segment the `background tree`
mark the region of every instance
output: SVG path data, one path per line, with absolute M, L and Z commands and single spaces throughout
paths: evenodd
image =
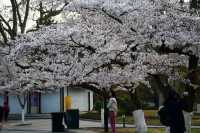
M 35 16 L 38 20 L 37 26 L 38 25 L 43 24 L 47 24 L 49 25 L 53 23 L 53 21 L 52 17 L 58 15 L 67 4 L 67 2 L 63 1 L 58 1 L 55 5 L 55 1 L 50 1 L 24 0 L 12 0 L 6 1 L 8 0 L 3 0 L 3 1 L 0 7 L 0 12 L 1 10 L 0 17 L 0 31 L 2 39 L 3 42 L 0 42 L 4 45 L 8 45 L 8 41 L 11 39 L 12 40 L 19 34 L 23 34 L 27 31 L 27 27 L 31 27 L 29 26 L 34 25 L 34 21 L 31 20 L 34 19 L 30 17 Z M 43 9 L 46 8 L 42 6 L 42 2 L 43 4 L 44 2 L 46 7 L 51 8 L 49 9 Z M 39 5 L 40 16 L 36 11 L 38 10 L 36 10 Z M 64 6 L 60 9 L 56 9 L 61 5 Z M 27 26 L 27 22 L 30 24 Z
M 199 9 L 200 7 L 200 1 L 198 0 L 191 0 L 190 3 L 190 8 Z

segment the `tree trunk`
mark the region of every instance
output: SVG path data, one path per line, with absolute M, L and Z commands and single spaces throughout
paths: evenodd
M 184 111 L 183 112 L 185 123 L 185 127 L 186 129 L 185 133 L 191 133 L 191 125 L 193 113 L 192 112 L 188 112 Z
M 22 110 L 21 113 L 21 119 L 22 123 L 25 123 L 25 107 L 27 100 L 27 95 L 25 94 L 23 98 L 23 102 L 19 95 L 17 97 L 19 103 Z
M 165 133 L 170 133 L 170 127 L 166 127 L 165 129 Z
M 141 102 L 138 98 L 137 91 L 137 90 L 136 88 L 134 93 L 129 93 L 131 97 L 132 101 L 134 105 L 132 115 L 133 113 L 134 123 L 136 127 L 136 133 L 147 133 L 147 125 L 145 120 L 144 113 L 142 109 Z
M 163 105 L 165 99 L 162 93 L 162 91 L 161 93 L 158 89 L 158 95 L 159 99 L 158 97 L 159 101 L 159 107 Z
M 22 108 L 21 117 L 22 124 L 23 123 L 25 123 L 25 112 L 24 108 Z
M 137 110 L 136 110 L 132 112 L 133 114 L 134 122 L 136 126 L 136 133 L 147 133 L 147 124 L 146 124 L 143 110 L 139 109 Z
M 104 127 L 104 115 L 105 117 L 104 113 L 104 109 L 102 107 L 101 112 L 101 125 L 103 129 Z

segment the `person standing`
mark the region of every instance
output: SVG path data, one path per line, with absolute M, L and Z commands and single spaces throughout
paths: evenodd
M 4 119 L 2 119 L 6 122 L 7 122 L 9 113 L 9 106 L 7 101 L 5 101 L 3 105 L 3 115 Z
M 168 114 L 170 118 L 169 121 L 169 125 L 168 123 L 170 130 L 169 128 L 170 132 L 171 133 L 184 133 L 185 131 L 185 123 L 183 114 L 182 109 L 183 111 L 182 106 L 182 104 L 180 98 L 180 96 L 172 89 L 170 89 L 168 93 L 168 97 L 167 98 L 164 102 L 164 106 L 167 110 Z
M 108 101 L 107 107 L 109 111 L 110 122 L 112 131 L 112 133 L 116 133 L 116 120 L 117 112 L 118 110 L 116 97 L 114 93 L 112 92 L 111 91 L 109 102 Z
M 0 106 L 0 131 L 2 129 L 3 125 L 3 108 L 4 107 Z
M 6 123 L 7 122 L 10 109 L 9 108 L 9 104 L 8 100 L 9 102 L 8 98 L 9 100 L 8 96 L 8 92 L 5 92 L 4 98 L 3 109 L 3 119 Z

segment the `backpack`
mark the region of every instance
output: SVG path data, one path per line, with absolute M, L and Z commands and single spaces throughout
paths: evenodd
M 112 107 L 113 111 L 117 112 L 118 110 L 117 103 L 113 102 L 112 105 Z
M 169 126 L 170 124 L 171 119 L 169 113 L 168 109 L 164 106 L 160 108 L 158 112 L 159 117 L 161 124 L 165 126 Z
M 116 99 L 112 98 L 110 98 L 108 104 L 107 105 L 107 109 L 108 107 L 109 111 L 112 111 L 117 112 L 118 110 Z

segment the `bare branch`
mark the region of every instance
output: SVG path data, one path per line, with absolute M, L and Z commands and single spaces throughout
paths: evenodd
M 22 22 L 21 15 L 19 9 L 19 5 L 21 4 L 17 4 L 17 1 L 15 0 L 17 6 L 16 7 L 17 14 L 19 22 L 20 28 L 22 26 Z
M 14 39 L 17 34 L 17 25 L 18 23 L 17 20 L 18 22 L 17 17 L 17 9 L 16 11 L 17 7 L 15 0 L 10 0 L 12 6 L 12 10 L 13 22 L 12 32 L 11 39 Z
M 0 32 L 3 38 L 5 44 L 7 44 L 8 40 L 6 34 L 4 30 L 3 24 L 0 22 Z
M 8 28 L 8 30 L 12 31 L 11 27 L 8 21 L 6 21 L 4 17 L 0 14 L 0 19 Z
M 29 13 L 30 5 L 30 0 L 27 0 L 26 6 L 24 19 L 22 25 L 21 29 L 21 33 L 24 33 L 25 31 L 26 26 Z

